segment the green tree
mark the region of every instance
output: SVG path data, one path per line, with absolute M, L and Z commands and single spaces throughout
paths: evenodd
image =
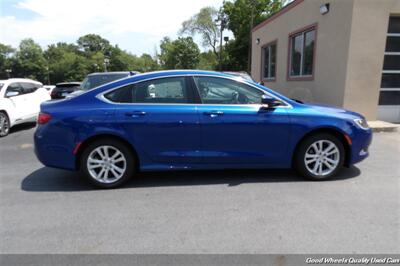
M 7 78 L 9 75 L 9 73 L 7 71 L 11 70 L 12 64 L 12 57 L 15 52 L 15 49 L 8 45 L 5 45 L 0 43 L 0 78 L 3 79 Z
M 20 42 L 18 51 L 16 52 L 16 56 L 13 63 L 13 76 L 20 77 L 30 78 L 38 80 L 43 82 L 45 80 L 46 74 L 47 63 L 43 53 L 42 48 L 31 39 L 25 39 Z
M 154 71 L 159 69 L 159 66 L 156 59 L 155 59 L 150 55 L 145 53 L 140 56 L 141 69 L 140 67 L 139 71 L 143 72 Z
M 188 20 L 183 22 L 181 27 L 180 33 L 183 34 L 187 33 L 193 36 L 198 33 L 202 38 L 202 45 L 205 47 L 210 47 L 216 56 L 217 54 L 217 47 L 220 35 L 220 30 L 217 24 L 216 20 L 218 16 L 218 12 L 215 8 L 211 7 L 205 7 L 200 10 L 199 13 L 193 16 Z
M 59 82 L 70 81 L 81 81 L 85 77 L 89 70 L 89 65 L 87 61 L 82 52 L 79 51 L 79 47 L 77 45 L 64 43 L 56 43 L 48 46 L 48 48 L 45 52 L 45 56 L 48 62 L 48 73 L 47 82 L 55 84 Z
M 176 40 L 172 41 L 168 37 L 164 37 L 160 45 L 160 53 L 159 57 L 161 64 L 164 69 L 190 69 L 197 68 L 199 61 L 200 51 L 197 45 L 191 37 L 180 37 Z
M 250 53 L 250 36 L 252 28 L 256 25 L 260 23 L 272 14 L 278 11 L 282 6 L 283 0 L 234 0 L 233 2 L 229 1 L 223 3 L 223 11 L 227 17 L 227 28 L 232 31 L 235 39 L 230 42 L 226 49 L 228 55 L 226 64 L 235 70 L 243 70 L 247 69 L 249 71 L 250 61 L 249 63 Z
M 218 58 L 213 51 L 209 50 L 211 51 L 203 52 L 200 55 L 198 68 L 204 70 L 215 70 L 218 64 Z
M 85 52 L 91 54 L 89 53 L 94 53 L 101 52 L 107 54 L 111 51 L 110 50 L 111 46 L 109 41 L 96 34 L 88 34 L 81 37 L 77 40 L 77 43 L 80 49 Z

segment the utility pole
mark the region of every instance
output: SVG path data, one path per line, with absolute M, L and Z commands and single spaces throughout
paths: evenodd
M 225 28 L 227 21 L 226 17 L 223 11 L 223 8 L 221 7 L 218 13 L 218 17 L 216 20 L 216 22 L 220 22 L 219 27 L 220 25 L 220 41 L 219 58 L 219 71 L 222 71 L 222 59 L 223 41 L 223 31 Z

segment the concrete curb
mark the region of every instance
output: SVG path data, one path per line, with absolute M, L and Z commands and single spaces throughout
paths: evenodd
M 397 131 L 398 127 L 400 126 L 399 124 L 395 124 L 383 121 L 375 120 L 377 121 L 368 121 L 368 125 L 369 125 L 373 132 L 393 132 Z

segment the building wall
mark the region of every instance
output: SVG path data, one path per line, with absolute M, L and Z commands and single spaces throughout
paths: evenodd
M 276 80 L 271 82 L 265 82 L 266 86 L 283 93 L 288 96 L 294 98 L 307 101 L 313 101 L 327 103 L 342 106 L 344 101 L 344 93 L 349 41 L 350 39 L 351 22 L 354 0 L 345 0 L 329 1 L 330 5 L 330 12 L 321 16 L 319 9 L 321 5 L 326 3 L 326 0 L 298 0 L 291 4 L 297 5 L 285 13 L 260 28 L 253 31 L 252 38 L 252 76 L 256 81 L 261 81 L 261 57 L 262 53 L 261 49 L 263 45 L 277 39 L 277 65 Z M 288 50 L 289 36 L 290 33 L 317 22 L 317 28 L 314 70 L 314 80 L 308 81 L 287 81 Z M 260 44 L 256 44 L 256 38 L 260 38 Z
M 355 0 L 353 11 L 349 51 L 347 66 L 347 72 L 344 102 L 344 107 L 357 111 L 363 114 L 368 118 L 372 120 L 376 119 L 377 112 L 384 55 L 389 18 L 391 14 L 400 14 L 400 0 Z
M 400 0 L 295 0 L 293 8 L 276 18 L 265 25 L 254 29 L 252 35 L 252 76 L 256 81 L 261 81 L 261 49 L 263 45 L 277 39 L 277 64 L 276 81 L 265 82 L 266 86 L 283 93 L 290 97 L 302 100 L 326 103 L 345 107 L 361 113 L 371 120 L 376 118 L 379 91 L 388 22 L 390 14 L 400 13 Z M 287 81 L 288 49 L 289 33 L 317 22 L 317 30 L 314 72 L 314 79 L 310 81 Z M 320 14 L 319 7 L 328 2 L 330 3 L 330 12 L 324 15 Z M 261 39 L 260 44 L 256 43 L 257 38 Z

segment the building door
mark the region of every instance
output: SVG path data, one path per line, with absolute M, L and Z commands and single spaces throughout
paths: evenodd
M 378 112 L 378 119 L 391 122 L 400 122 L 400 16 L 392 16 L 389 20 L 389 24 L 387 36 L 382 75 Z

